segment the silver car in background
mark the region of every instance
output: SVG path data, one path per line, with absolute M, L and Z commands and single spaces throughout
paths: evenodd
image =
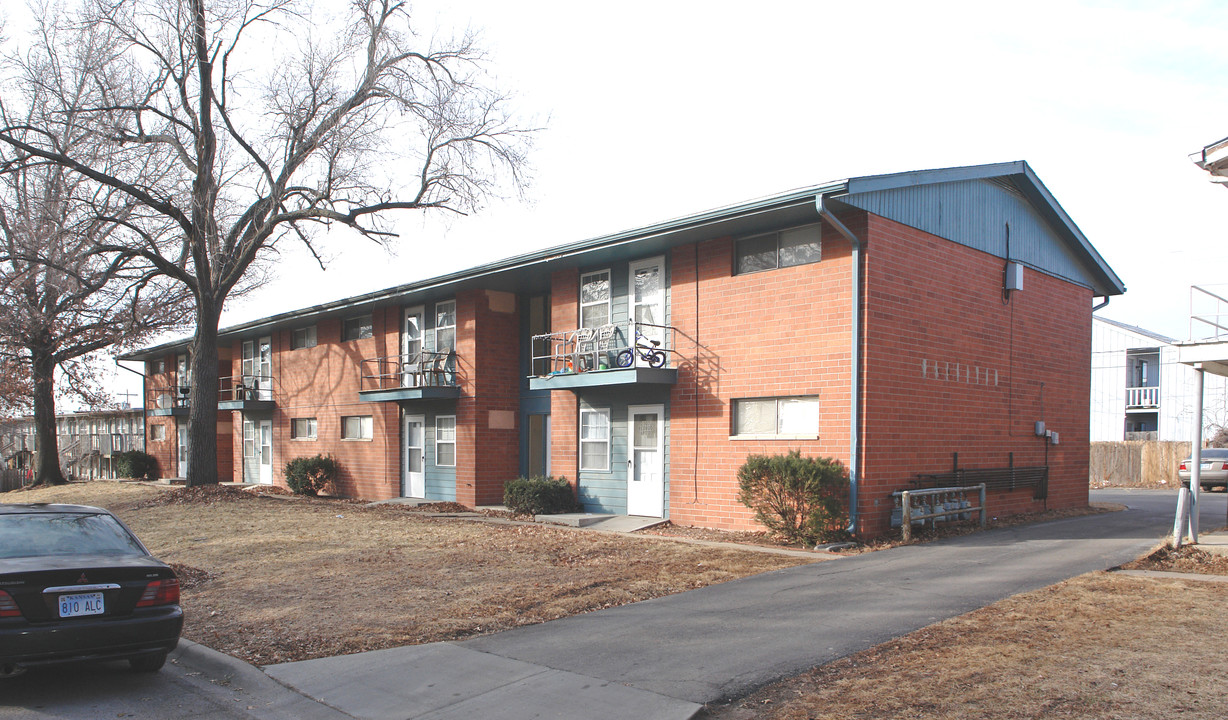
M 1228 488 L 1228 448 L 1204 448 L 1201 453 L 1200 484 L 1201 488 L 1210 488 L 1218 486 Z M 1178 471 L 1179 478 L 1184 486 L 1189 487 L 1191 480 L 1191 469 L 1193 464 L 1192 457 L 1183 461 L 1180 465 Z

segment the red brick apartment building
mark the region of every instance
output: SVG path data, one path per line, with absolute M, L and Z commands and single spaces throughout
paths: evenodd
M 403 496 L 480 505 L 501 503 L 503 482 L 520 475 L 566 476 L 588 511 L 666 517 L 679 524 L 735 529 L 754 527 L 752 514 L 737 501 L 736 470 L 748 454 L 787 452 L 836 457 L 851 469 L 850 525 L 864 537 L 889 529 L 893 491 L 959 479 L 956 469 L 990 476 L 989 507 L 995 515 L 1087 504 L 1091 314 L 1095 305 L 1125 288 L 1025 162 L 1019 162 L 852 178 L 676 219 L 228 328 L 222 334 L 219 465 L 223 480 L 282 484 L 281 467 L 291 458 L 330 452 L 343 468 L 339 492 L 368 500 Z M 173 476 L 186 446 L 187 340 L 126 355 L 147 365 L 148 446 Z

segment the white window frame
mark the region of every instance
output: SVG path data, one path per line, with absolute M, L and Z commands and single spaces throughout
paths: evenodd
M 438 415 L 435 419 L 435 465 L 438 467 L 456 467 L 457 453 L 457 436 L 456 415 Z M 452 463 L 447 463 L 440 462 L 440 446 L 451 446 Z M 441 426 L 439 422 L 451 420 L 451 440 L 445 440 L 441 439 L 444 430 Z
M 291 335 L 291 350 L 310 348 L 316 346 L 318 341 L 317 330 L 316 325 L 310 325 L 299 328 L 293 329 Z
M 822 258 L 822 231 L 821 224 L 811 224 L 782 229 L 778 231 L 739 238 L 734 244 L 734 275 L 740 275 L 758 273 L 820 262 Z M 814 228 L 818 234 L 818 255 L 815 259 L 800 263 L 794 263 L 782 266 L 780 258 L 782 236 L 787 233 L 804 230 L 808 230 Z M 769 238 L 773 239 L 775 247 L 775 266 L 768 268 L 749 269 L 745 270 L 740 269 L 741 251 L 745 243 L 764 240 Z
M 373 416 L 369 415 L 359 415 L 355 416 L 341 416 L 341 439 L 344 441 L 369 441 L 373 439 Z M 346 435 L 350 428 L 350 421 L 357 421 L 358 429 L 358 435 Z
M 612 302 L 613 292 L 611 271 L 609 268 L 580 274 L 578 290 L 579 308 L 579 327 L 599 327 L 610 324 L 612 320 Z M 584 287 L 587 279 L 605 275 L 607 291 L 607 296 L 604 301 L 584 302 Z M 599 305 L 605 304 L 605 321 L 594 325 L 586 325 L 585 320 L 585 308 L 600 306 Z
M 373 337 L 373 316 L 370 312 L 365 314 L 353 316 L 343 319 L 341 331 L 341 342 L 349 342 Z M 352 322 L 357 324 L 358 332 L 356 336 L 350 338 L 349 333 Z
M 612 429 L 610 408 L 582 408 L 579 413 L 578 438 L 578 467 L 580 471 L 595 472 L 610 472 L 610 458 Z M 584 439 L 583 434 L 585 425 L 584 421 L 586 415 L 596 415 L 605 418 L 606 437 L 602 439 Z M 604 467 L 588 467 L 584 465 L 585 456 L 584 449 L 586 445 L 599 445 L 605 446 Z
M 456 349 L 457 339 L 456 327 L 457 313 L 456 301 L 453 299 L 435 303 L 434 308 L 434 319 L 432 331 L 434 343 L 433 351 L 438 352 L 454 351 Z M 449 328 L 452 332 L 452 341 L 450 346 L 446 350 L 441 347 L 439 340 L 439 331 Z M 442 325 L 438 323 L 442 308 L 446 308 L 447 306 L 451 306 L 452 325 Z
M 822 407 L 818 395 L 739 398 L 731 400 L 731 440 L 755 440 L 770 439 L 813 440 L 819 437 L 819 425 Z M 748 433 L 740 434 L 738 430 L 740 404 L 750 402 L 767 402 L 774 401 L 774 416 L 776 431 L 771 433 Z M 782 427 L 783 416 L 781 411 L 782 403 L 799 403 L 814 403 L 815 422 L 813 430 L 798 431 Z
M 292 440 L 301 441 L 314 441 L 318 439 L 318 425 L 316 417 L 304 417 L 300 418 L 292 418 L 291 423 L 290 436 Z M 303 434 L 298 433 L 298 423 L 306 423 L 306 432 Z

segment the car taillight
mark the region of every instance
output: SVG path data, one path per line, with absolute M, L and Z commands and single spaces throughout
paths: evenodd
M 140 607 L 146 607 L 171 604 L 177 604 L 180 599 L 180 591 L 178 579 L 164 579 L 150 582 L 135 606 Z
M 6 591 L 0 590 L 0 617 L 21 617 L 21 612 L 12 597 Z
M 1221 470 L 1228 470 L 1228 462 L 1226 462 L 1221 465 Z
M 1179 470 L 1183 471 L 1187 471 L 1188 469 L 1187 464 L 1186 462 L 1182 462 L 1179 467 Z

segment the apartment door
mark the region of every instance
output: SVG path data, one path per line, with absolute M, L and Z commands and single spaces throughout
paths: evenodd
M 404 463 L 403 497 L 425 498 L 425 417 L 421 415 L 405 415 L 403 423 Z
M 259 470 L 258 483 L 265 485 L 271 485 L 273 480 L 272 424 L 272 419 L 261 419 L 259 423 Z
M 266 336 L 254 341 L 250 340 L 242 342 L 242 350 L 241 383 L 249 394 L 234 398 L 238 400 L 246 399 L 272 400 L 271 389 L 271 336 Z
M 188 453 L 189 443 L 188 422 L 185 420 L 178 424 L 177 435 L 178 449 L 177 453 L 178 461 L 178 477 L 187 477 L 188 469 Z
M 418 377 L 414 372 L 417 366 L 417 356 L 422 349 L 422 337 L 424 310 L 423 305 L 404 309 L 401 339 L 402 387 L 414 387 L 417 383 Z
M 630 406 L 628 410 L 629 425 L 627 512 L 631 515 L 655 517 L 664 517 L 664 459 L 663 436 L 664 410 L 662 405 Z
M 632 324 L 629 343 L 634 344 L 637 331 L 650 341 L 656 341 L 661 347 L 665 347 L 665 285 L 664 256 L 660 256 L 635 261 L 630 264 L 629 277 L 630 316 Z M 636 365 L 648 364 L 637 353 L 636 358 Z

